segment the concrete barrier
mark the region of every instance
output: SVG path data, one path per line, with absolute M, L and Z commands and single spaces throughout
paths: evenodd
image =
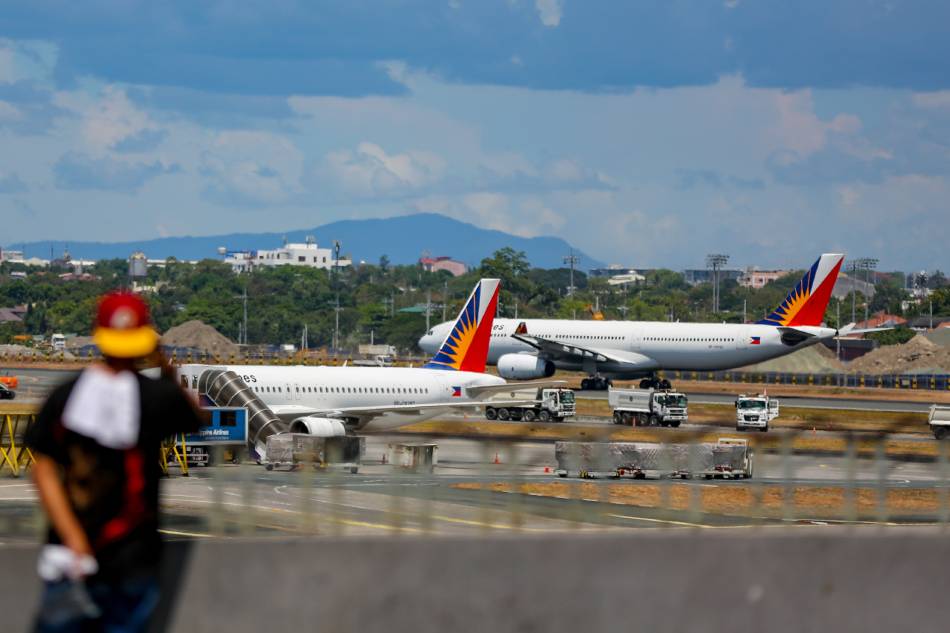
M 950 555 L 950 539 L 938 531 L 803 529 L 789 530 L 751 530 L 648 532 L 616 536 L 560 536 L 430 540 L 410 538 L 278 541 L 206 541 L 173 544 L 169 549 L 169 572 L 180 576 L 169 630 L 247 632 L 298 630 L 429 633 L 465 631 L 571 633 L 602 631 L 766 631 L 773 633 L 820 631 L 946 631 L 945 599 Z M 39 591 L 32 580 L 36 548 L 0 548 L 6 572 L 0 575 L 0 607 L 10 631 L 26 630 Z

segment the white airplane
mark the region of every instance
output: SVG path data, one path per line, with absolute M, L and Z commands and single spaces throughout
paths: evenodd
M 248 406 L 245 400 L 255 398 L 279 419 L 290 424 L 289 431 L 329 437 L 343 435 L 352 430 L 383 430 L 426 419 L 449 411 L 473 408 L 487 404 L 486 396 L 512 390 L 502 378 L 484 373 L 488 351 L 491 327 L 497 307 L 499 279 L 483 279 L 476 286 L 432 359 L 420 368 L 274 366 L 242 365 L 233 366 L 184 364 L 178 370 L 181 385 L 197 394 L 202 375 L 209 370 L 233 371 L 241 380 L 230 392 L 229 401 L 212 403 L 223 406 Z M 255 443 L 259 430 L 248 439 Z
M 822 254 L 776 310 L 764 319 L 752 324 L 559 320 L 543 319 L 496 319 L 492 330 L 488 362 L 497 365 L 499 376 L 512 379 L 550 378 L 557 369 L 585 371 L 590 377 L 582 381 L 581 389 L 604 389 L 610 384 L 609 378 L 643 378 L 640 387 L 671 388 L 669 380 L 656 378 L 657 370 L 720 370 L 740 367 L 779 357 L 839 335 L 838 330 L 821 325 L 843 258 L 842 254 Z M 433 328 L 419 340 L 419 346 L 426 351 L 433 349 L 451 324 L 443 323 Z M 865 331 L 853 330 L 853 324 L 841 329 L 840 335 Z

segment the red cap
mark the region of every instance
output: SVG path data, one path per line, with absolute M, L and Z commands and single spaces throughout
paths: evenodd
M 93 338 L 103 355 L 120 358 L 135 358 L 147 355 L 154 351 L 160 338 L 151 325 L 148 307 L 139 296 L 126 292 L 114 292 L 104 296 L 99 303 Z

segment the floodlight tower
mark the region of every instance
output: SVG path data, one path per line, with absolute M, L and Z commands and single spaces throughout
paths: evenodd
M 577 263 L 579 263 L 579 257 L 573 254 L 573 249 L 571 249 L 570 254 L 562 259 L 563 263 L 570 265 L 570 284 L 568 290 L 568 296 L 573 297 L 575 288 L 574 285 L 574 270 Z
M 857 270 L 865 270 L 865 283 L 866 281 L 865 291 L 869 290 L 872 285 L 871 278 L 871 271 L 877 268 L 879 260 L 875 258 L 866 257 L 856 259 L 852 264 L 854 272 Z M 869 298 L 866 292 L 865 295 L 865 322 L 869 321 Z
M 713 272 L 713 312 L 719 314 L 719 295 L 720 273 L 724 265 L 728 262 L 729 256 L 724 254 L 709 254 L 706 258 L 707 268 L 711 268 Z

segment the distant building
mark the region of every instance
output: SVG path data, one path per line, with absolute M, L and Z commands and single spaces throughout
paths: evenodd
M 0 323 L 21 323 L 26 313 L 26 306 L 17 306 L 19 307 L 7 308 L 0 308 Z
M 792 271 L 786 270 L 759 270 L 752 268 L 748 268 L 737 281 L 740 286 L 755 289 L 760 289 L 769 283 L 789 274 Z
M 855 329 L 869 329 L 885 327 L 894 327 L 906 325 L 909 322 L 904 318 L 898 315 L 889 314 L 882 310 L 873 314 L 865 321 L 858 322 L 855 326 Z
M 24 264 L 28 266 L 47 267 L 50 265 L 50 261 L 38 258 L 25 258 L 23 251 L 0 249 L 0 262 L 4 262 Z
M 436 257 L 422 256 L 418 262 L 426 272 L 435 272 L 441 270 L 445 270 L 449 272 L 454 276 L 459 276 L 463 275 L 468 271 L 468 267 L 464 263 L 454 260 L 447 256 L 440 256 Z
M 306 243 L 286 243 L 280 248 L 272 250 L 242 251 L 225 251 L 225 262 L 232 266 L 235 272 L 245 272 L 261 266 L 277 266 L 288 265 L 322 269 L 349 266 L 353 263 L 348 259 L 334 259 L 333 250 L 326 248 L 319 248 L 313 237 L 308 237 Z
M 688 269 L 683 271 L 683 275 L 686 282 L 691 285 L 698 285 L 704 283 L 713 283 L 713 271 L 710 269 Z M 736 269 L 719 269 L 719 276 L 720 282 L 728 280 L 738 281 L 743 274 L 743 271 Z
M 647 277 L 634 271 L 629 271 L 627 272 L 613 275 L 608 278 L 608 285 L 613 286 L 618 286 L 639 285 L 645 282 Z
M 148 261 L 144 253 L 140 252 L 135 252 L 129 257 L 128 274 L 131 279 L 147 277 L 148 271 Z
M 868 298 L 873 298 L 875 292 L 875 288 L 873 284 L 862 280 L 850 277 L 844 273 L 839 274 L 832 292 L 832 296 L 837 299 L 842 300 L 850 297 L 853 290 Z

